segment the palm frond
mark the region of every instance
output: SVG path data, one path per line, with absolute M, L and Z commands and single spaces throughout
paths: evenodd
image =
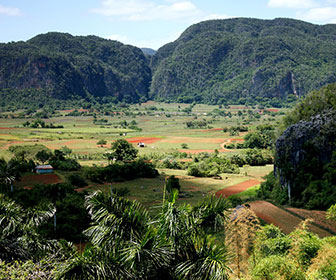
M 197 240 L 195 244 L 196 253 L 192 258 L 178 264 L 176 268 L 176 274 L 184 279 L 193 280 L 199 279 L 210 280 L 227 280 L 230 269 L 228 266 L 229 257 L 225 246 L 218 246 L 206 238 L 202 240 Z

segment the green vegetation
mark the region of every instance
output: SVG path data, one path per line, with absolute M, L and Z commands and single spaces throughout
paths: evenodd
M 148 89 L 151 78 L 151 73 L 146 58 L 140 49 L 128 45 L 124 45 L 116 41 L 107 40 L 94 36 L 73 36 L 69 34 L 56 32 L 39 35 L 25 42 L 9 43 L 0 45 L 1 75 L 0 91 L 1 99 L 0 106 L 7 108 L 41 108 L 47 104 L 53 107 L 65 107 L 65 104 L 86 104 L 89 108 L 91 101 L 95 100 L 102 103 L 133 102 L 145 101 L 148 97 Z M 26 81 L 23 85 L 22 78 Z M 28 69 L 36 69 L 31 71 Z
M 195 278 L 216 279 L 263 279 L 263 275 L 275 279 L 329 279 L 334 271 L 335 245 L 332 237 L 321 239 L 304 229 L 297 233 L 287 236 L 277 229 L 269 230 L 261 226 L 254 213 L 242 204 L 256 199 L 257 194 L 268 192 L 267 198 L 277 199 L 283 195 L 281 186 L 274 191 L 270 182 L 269 188 L 258 187 L 261 177 L 271 171 L 273 159 L 274 135 L 278 120 L 285 110 L 259 112 L 258 108 L 248 107 L 174 104 L 150 103 L 139 105 L 110 107 L 95 105 L 95 110 L 78 116 L 68 116 L 68 111 L 56 111 L 44 122 L 61 124 L 65 127 L 58 130 L 43 128 L 22 127 L 22 116 L 15 112 L 6 113 L 15 117 L 4 118 L 0 138 L 0 153 L 7 158 L 0 165 L 1 192 L 27 212 L 34 208 L 42 212 L 48 210 L 51 204 L 57 215 L 50 215 L 34 230 L 36 237 L 46 243 L 55 240 L 50 251 L 38 251 L 38 257 L 18 258 L 10 260 L 0 258 L 0 278 L 20 278 L 23 272 L 26 278 L 36 275 L 43 279 L 93 279 L 97 278 L 128 279 L 191 279 Z M 226 200 L 208 196 L 226 188 L 244 184 L 253 180 L 256 185 Z M 55 175 L 33 175 L 31 171 L 37 163 L 51 163 L 56 167 Z M 186 129 L 186 122 L 204 119 L 208 125 L 204 128 Z M 186 174 L 191 169 L 197 170 L 203 177 L 195 177 Z M 62 239 L 76 243 L 76 249 L 60 243 Z M 25 121 L 34 121 L 36 117 L 24 114 Z M 328 177 L 333 176 L 334 166 L 328 166 Z M 54 182 L 40 184 L 44 178 L 53 178 Z M 145 148 L 136 147 L 137 142 L 145 142 Z M 116 154 L 108 160 L 105 153 Z M 224 147 L 229 144 L 235 144 L 231 150 Z M 143 130 L 128 129 L 133 125 Z M 246 148 L 246 142 L 254 149 Z
M 112 151 L 108 156 L 109 160 L 122 161 L 130 161 L 134 160 L 137 156 L 138 152 L 138 150 L 132 146 L 133 145 L 123 139 L 119 139 L 114 142 L 113 142 L 111 147 Z
M 272 20 L 263 20 L 247 18 L 236 18 L 232 19 L 205 21 L 191 26 L 175 41 L 165 45 L 152 57 L 151 64 L 153 75 L 150 93 L 151 98 L 164 101 L 174 101 L 190 103 L 194 102 L 212 104 L 255 104 L 276 107 L 283 106 L 291 103 L 307 93 L 324 85 L 336 81 L 334 70 L 336 61 L 334 55 L 336 47 L 333 37 L 336 32 L 335 26 L 330 25 L 322 26 L 291 19 L 279 18 Z

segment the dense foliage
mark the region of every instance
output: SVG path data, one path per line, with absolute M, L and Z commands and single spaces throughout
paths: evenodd
M 40 211 L 32 210 L 23 212 L 23 208 L 4 196 L 0 195 L 0 257 L 0 278 L 6 279 L 177 279 L 193 280 L 200 279 L 222 280 L 235 279 L 254 279 L 315 280 L 324 279 L 331 280 L 335 279 L 336 256 L 335 237 L 321 239 L 307 230 L 307 221 L 289 235 L 283 234 L 277 227 L 270 225 L 262 227 L 253 212 L 247 207 L 241 206 L 230 212 L 228 202 L 222 198 L 208 197 L 196 206 L 184 205 L 178 206 L 176 202 L 178 194 L 177 190 L 169 199 L 164 201 L 156 219 L 151 218 L 147 211 L 139 203 L 114 195 L 108 196 L 99 191 L 85 197 L 85 204 L 92 223 L 83 231 L 89 241 L 84 250 L 76 250 L 65 243 L 43 238 L 38 229 L 45 220 L 54 215 L 54 209 L 48 205 L 46 210 Z M 212 235 L 223 233 L 223 238 L 214 239 Z
M 114 41 L 104 39 L 94 36 L 73 36 L 69 34 L 55 32 L 39 35 L 25 42 L 0 44 L 0 81 L 1 107 L 16 103 L 22 107 L 34 104 L 38 106 L 46 103 L 51 104 L 58 100 L 90 100 L 95 99 L 104 102 L 116 102 L 120 101 L 135 102 L 147 99 L 151 73 L 144 55 L 140 49 Z M 24 105 L 23 101 L 27 101 Z
M 147 163 L 140 159 L 128 162 L 121 162 L 121 161 L 113 163 L 105 167 L 85 167 L 83 171 L 87 179 L 91 180 L 91 181 L 99 183 L 104 182 L 115 182 L 120 181 L 131 180 L 137 178 L 152 178 L 157 176 L 158 172 L 151 163 Z
M 336 48 L 334 37 L 336 33 L 336 27 L 332 25 L 319 26 L 297 20 L 280 18 L 272 20 L 262 20 L 246 18 L 235 18 L 231 19 L 205 21 L 191 26 L 177 40 L 162 47 L 158 51 L 153 57 L 151 63 L 153 78 L 150 95 L 159 100 L 166 100 L 184 102 L 201 102 L 213 104 L 238 103 L 262 104 L 276 106 L 290 102 L 307 93 L 328 83 L 335 82 L 336 78 L 334 71 L 336 62 L 334 55 Z

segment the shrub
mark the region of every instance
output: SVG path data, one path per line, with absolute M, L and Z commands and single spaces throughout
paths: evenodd
M 177 189 L 179 192 L 181 187 L 179 183 L 179 179 L 177 178 L 173 175 L 172 175 L 168 177 L 166 184 L 166 189 L 169 193 L 172 192 L 173 189 Z
M 78 174 L 72 174 L 68 176 L 67 181 L 72 185 L 78 187 L 82 187 L 87 186 L 87 183 L 83 177 Z

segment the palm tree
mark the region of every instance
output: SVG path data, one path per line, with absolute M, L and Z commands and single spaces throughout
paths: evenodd
M 67 261 L 62 263 L 59 267 L 54 278 L 59 280 L 63 279 L 70 280 L 84 280 L 107 279 L 130 279 L 134 277 L 131 275 L 121 261 L 121 257 L 120 256 L 96 246 L 87 246 L 83 253 L 75 252 Z
M 95 192 L 86 198 L 86 205 L 92 220 L 92 226 L 85 231 L 91 245 L 82 253 L 77 252 L 60 267 L 57 274 L 57 279 L 204 279 L 227 279 L 229 268 L 227 267 L 228 257 L 225 245 L 217 246 L 204 229 L 199 230 L 197 227 L 211 228 L 213 232 L 220 229 L 221 219 L 225 220 L 224 210 L 227 206 L 226 202 L 210 198 L 198 207 L 193 208 L 189 205 L 176 206 L 177 192 L 173 193 L 169 200 L 164 203 L 161 213 L 155 221 L 151 220 L 147 212 L 138 202 L 129 200 L 115 195 L 107 196 L 100 192 Z M 216 221 L 210 224 L 211 217 L 215 217 Z
M 179 279 L 228 279 L 228 256 L 225 244 L 218 246 L 215 243 L 209 236 L 209 232 L 216 233 L 223 230 L 227 217 L 226 213 L 229 206 L 228 202 L 224 198 L 209 197 L 197 206 L 193 208 L 189 205 L 176 206 L 177 193 L 174 193 L 170 200 L 165 203 L 161 214 L 159 217 L 159 234 L 170 242 L 175 254 L 172 263 L 172 267 L 174 270 L 174 276 Z
M 52 205 L 48 205 L 45 211 L 34 209 L 26 210 L 11 200 L 7 198 L 4 194 L 0 194 L 0 259 L 9 261 L 17 259 L 22 260 L 30 258 L 36 259 L 48 252 L 52 252 L 57 244 L 54 242 L 48 242 L 41 237 L 37 232 L 37 228 L 55 214 L 55 209 Z
M 87 235 L 92 246 L 85 250 L 83 254 L 78 253 L 68 260 L 64 266 L 58 271 L 58 279 L 150 279 L 151 276 L 157 274 L 159 270 L 168 267 L 171 254 L 170 247 L 156 233 L 154 228 L 150 224 L 150 220 L 147 211 L 137 202 L 113 195 L 109 197 L 100 192 L 95 192 L 86 198 L 86 205 L 92 220 L 92 226 L 84 232 Z
M 194 256 L 180 263 L 176 267 L 176 274 L 183 279 L 192 280 L 225 280 L 229 279 L 228 272 L 231 270 L 228 266 L 229 256 L 225 246 L 221 246 L 215 245 L 214 241 L 209 239 L 209 237 L 202 238 L 198 238 L 194 240 L 195 252 Z
M 10 186 L 11 192 L 13 192 L 13 184 L 15 180 L 16 180 L 18 176 L 18 172 L 17 172 L 15 167 L 10 164 L 10 162 L 7 163 L 4 159 L 0 159 L 0 184 L 2 183 Z

